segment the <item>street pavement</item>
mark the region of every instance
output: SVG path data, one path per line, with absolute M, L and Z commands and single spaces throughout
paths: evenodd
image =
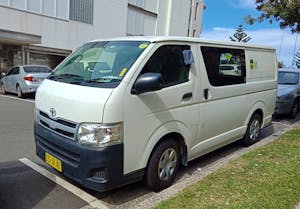
M 36 157 L 33 136 L 34 106 L 34 98 L 23 100 L 11 95 L 0 95 L 0 204 L 1 209 L 73 209 L 110 208 L 148 208 L 153 206 L 162 200 L 178 192 L 189 184 L 198 181 L 200 177 L 209 174 L 223 165 L 247 151 L 276 138 L 280 133 L 290 127 L 299 120 L 300 116 L 294 120 L 287 119 L 283 117 L 274 121 L 273 125 L 265 129 L 261 133 L 262 140 L 252 148 L 244 148 L 238 143 L 234 143 L 202 157 L 191 162 L 187 168 L 181 168 L 177 179 L 175 183 L 171 188 L 159 193 L 153 193 L 141 182 L 136 183 L 111 191 L 103 193 L 88 190 L 69 180 L 65 181 L 63 177 L 47 166 L 40 160 Z M 24 163 L 24 159 L 34 165 L 34 168 Z

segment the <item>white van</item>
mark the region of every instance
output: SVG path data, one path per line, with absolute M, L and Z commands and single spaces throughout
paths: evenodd
M 88 188 L 100 191 L 109 190 L 144 178 L 151 190 L 158 191 L 171 185 L 181 163 L 186 166 L 193 159 L 240 139 L 247 146 L 256 142 L 261 129 L 269 125 L 275 108 L 277 80 L 277 63 L 274 49 L 264 47 L 180 37 L 126 37 L 126 38 L 91 41 L 85 44 L 63 61 L 38 89 L 36 96 L 36 115 L 34 132 L 37 155 L 48 164 L 63 174 Z M 234 66 L 242 72 L 225 74 L 220 66 Z

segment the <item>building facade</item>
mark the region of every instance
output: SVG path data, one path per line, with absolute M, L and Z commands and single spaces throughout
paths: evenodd
M 73 50 L 84 43 L 93 39 L 137 35 L 165 35 L 188 36 L 200 36 L 202 21 L 202 12 L 205 6 L 202 0 L 0 0 L 0 72 L 5 72 L 12 66 L 22 64 L 38 64 L 47 65 L 53 68 L 58 64 Z

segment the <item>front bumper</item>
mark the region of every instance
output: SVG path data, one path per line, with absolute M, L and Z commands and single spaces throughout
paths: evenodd
M 127 178 L 123 174 L 123 144 L 121 144 L 100 148 L 93 148 L 81 145 L 76 142 L 50 131 L 39 124 L 35 123 L 34 128 L 34 134 L 36 146 L 36 153 L 41 159 L 45 161 L 45 151 L 58 159 L 62 161 L 62 174 L 74 180 L 85 187 L 99 191 L 107 191 L 138 179 L 139 178 Z
M 293 106 L 293 101 L 278 101 L 276 102 L 275 113 L 278 114 L 289 114 L 291 112 L 292 104 Z
M 21 87 L 23 93 L 32 93 L 36 92 L 38 87 L 39 87 L 40 83 L 34 83 L 27 81 L 24 82 L 26 83 L 22 86 Z

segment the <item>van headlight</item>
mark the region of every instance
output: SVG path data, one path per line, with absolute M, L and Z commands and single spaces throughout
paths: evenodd
M 101 147 L 122 143 L 123 139 L 123 127 L 122 123 L 112 124 L 101 124 L 85 123 L 81 123 L 78 129 L 77 136 L 78 143 L 90 146 Z

